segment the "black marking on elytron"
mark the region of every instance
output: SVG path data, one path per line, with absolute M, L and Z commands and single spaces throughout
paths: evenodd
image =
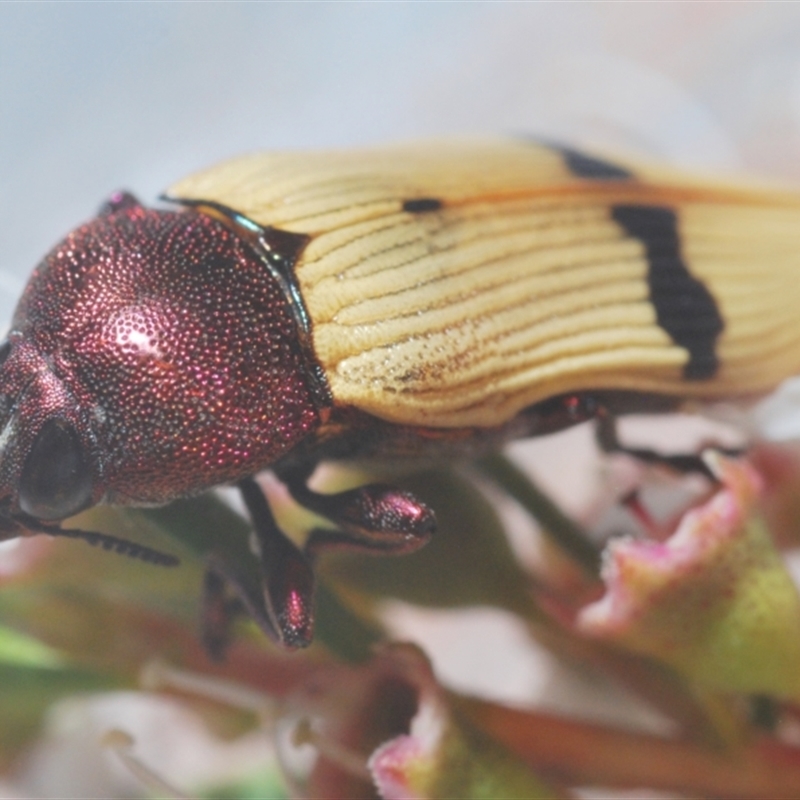
M 562 157 L 569 172 L 576 177 L 592 180 L 633 180 L 636 176 L 631 170 L 608 160 L 587 153 L 570 146 L 545 138 L 538 138 L 534 137 L 532 141 L 541 146 L 547 147 L 559 153 Z
M 411 213 L 420 213 L 434 211 L 441 209 L 443 205 L 442 201 L 436 198 L 418 198 L 404 201 L 402 207 L 403 211 Z
M 251 245 L 277 283 L 289 306 L 298 328 L 299 340 L 312 390 L 319 406 L 330 407 L 333 402 L 333 396 L 323 369 L 314 353 L 312 337 L 312 322 L 296 279 L 294 268 L 311 236 L 260 225 L 238 212 L 218 202 L 179 198 L 162 195 L 161 199 L 196 209 L 201 212 L 205 208 L 216 211 L 240 237 Z
M 676 213 L 668 207 L 626 204 L 611 206 L 612 217 L 626 232 L 644 245 L 648 264 L 647 280 L 650 292 L 650 300 L 655 309 L 658 323 L 669 335 L 674 342 L 688 351 L 690 358 L 684 368 L 684 377 L 688 380 L 700 380 L 712 378 L 720 367 L 715 348 L 716 340 L 724 327 L 724 322 L 713 296 L 702 282 L 691 275 L 681 256 Z

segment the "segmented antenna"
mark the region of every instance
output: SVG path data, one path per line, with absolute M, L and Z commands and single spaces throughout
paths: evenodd
M 77 529 L 64 529 L 59 528 L 45 531 L 50 535 L 83 540 L 93 546 L 99 546 L 105 550 L 136 559 L 159 566 L 172 567 L 176 566 L 180 563 L 177 557 L 131 541 L 102 533 Z
M 177 557 L 128 540 L 103 533 L 78 529 L 65 529 L 53 526 L 44 525 L 33 520 L 28 519 L 20 523 L 33 533 L 43 533 L 54 537 L 58 537 L 82 540 L 93 546 L 99 546 L 105 550 L 136 559 L 158 566 L 171 567 L 177 566 L 180 562 Z

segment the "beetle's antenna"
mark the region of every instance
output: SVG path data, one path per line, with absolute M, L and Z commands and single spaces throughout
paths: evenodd
M 93 546 L 99 546 L 106 550 L 125 556 L 137 559 L 157 566 L 174 567 L 180 563 L 177 557 L 131 541 L 126 539 L 103 533 L 78 529 L 64 529 L 59 527 L 44 525 L 33 520 L 26 519 L 20 523 L 27 529 L 36 534 L 42 533 L 50 536 L 83 540 Z
M 50 535 L 83 540 L 93 546 L 98 546 L 113 552 L 159 566 L 174 567 L 180 563 L 177 557 L 125 539 L 106 534 L 78 529 L 57 529 L 45 531 Z

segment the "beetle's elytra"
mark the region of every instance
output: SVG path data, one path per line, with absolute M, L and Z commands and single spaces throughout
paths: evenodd
M 271 154 L 242 157 L 186 179 L 169 190 L 170 210 L 147 210 L 128 194 L 114 195 L 97 217 L 71 233 L 38 265 L 18 305 L 7 341 L 0 351 L 0 524 L 6 537 L 33 532 L 60 533 L 57 522 L 95 503 L 163 503 L 226 483 L 239 483 L 260 540 L 265 574 L 265 595 L 245 599 L 268 634 L 290 647 L 309 643 L 313 625 L 311 556 L 322 548 L 345 546 L 388 552 L 407 552 L 425 542 L 434 529 L 433 513 L 408 493 L 377 484 L 330 497 L 311 492 L 305 482 L 321 458 L 476 454 L 509 438 L 548 432 L 603 413 L 672 406 L 684 400 L 761 394 L 800 370 L 796 264 L 800 250 L 800 195 L 774 189 L 714 183 L 664 169 L 612 162 L 554 144 L 525 142 L 449 142 L 350 152 Z M 301 552 L 279 530 L 252 475 L 272 467 L 300 503 L 333 521 L 338 530 L 315 533 Z M 153 560 L 169 558 L 98 534 L 62 530 Z M 209 603 L 222 602 L 222 583 L 237 578 L 216 563 L 207 583 Z M 221 648 L 225 633 L 223 623 L 206 631 L 211 649 Z

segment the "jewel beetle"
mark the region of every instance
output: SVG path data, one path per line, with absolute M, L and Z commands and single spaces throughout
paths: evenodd
M 714 181 L 651 165 L 611 160 L 545 141 L 444 141 L 353 151 L 248 155 L 177 182 L 164 197 L 170 208 L 148 209 L 127 193 L 114 194 L 94 219 L 73 231 L 43 259 L 24 290 L 0 355 L 0 536 L 44 533 L 84 538 L 154 562 L 170 563 L 170 557 L 113 537 L 59 527 L 59 522 L 96 503 L 161 504 L 227 484 L 238 484 L 257 534 L 264 578 L 263 594 L 241 598 L 269 636 L 290 648 L 309 644 L 313 632 L 313 558 L 324 548 L 347 547 L 382 553 L 406 553 L 425 543 L 435 530 L 434 512 L 406 491 L 377 483 L 331 496 L 312 491 L 306 483 L 319 461 L 329 459 L 474 457 L 514 438 L 549 433 L 587 419 L 674 408 L 689 400 L 759 396 L 800 370 L 800 328 L 796 324 L 800 243 L 800 196 L 787 190 Z M 271 468 L 298 503 L 331 520 L 335 529 L 314 532 L 301 550 L 280 531 L 253 474 Z M 212 558 L 207 579 L 207 643 L 218 650 L 224 638 L 224 591 L 237 577 Z

